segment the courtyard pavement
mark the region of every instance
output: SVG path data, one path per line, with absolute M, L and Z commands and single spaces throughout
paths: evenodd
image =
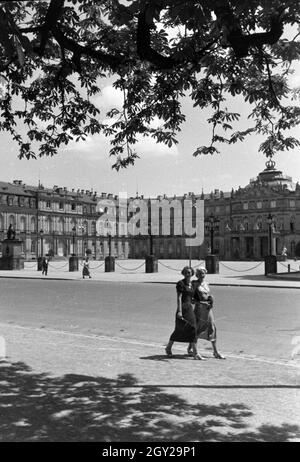
M 220 274 L 206 276 L 211 285 L 224 285 L 215 288 L 220 300 L 215 312 L 221 352 L 226 356 L 225 362 L 213 358 L 210 344 L 203 341 L 199 346 L 205 361 L 195 361 L 186 355 L 186 344 L 175 344 L 172 359 L 165 356 L 164 347 L 173 326 L 173 292 L 172 286 L 157 284 L 153 290 L 151 283 L 173 284 L 181 277 L 180 270 L 188 261 L 164 260 L 159 262 L 158 273 L 145 274 L 144 262 L 140 260 L 117 260 L 115 273 L 105 273 L 103 262 L 92 261 L 91 266 L 92 280 L 82 280 L 81 272 L 68 272 L 68 260 L 50 263 L 48 276 L 42 276 L 34 262 L 26 263 L 24 271 L 0 271 L 2 294 L 0 302 L 0 338 L 5 342 L 6 352 L 0 359 L 1 385 L 0 422 L 0 441 L 84 441 L 119 442 L 271 441 L 300 442 L 299 335 L 299 296 L 300 280 L 280 280 L 264 277 L 264 262 L 220 262 Z M 278 271 L 286 272 L 290 263 L 290 278 L 298 278 L 298 261 L 278 262 Z M 282 287 L 291 289 L 273 291 L 267 287 Z M 38 282 L 42 279 L 54 279 L 50 284 Z M 123 281 L 111 291 L 112 282 Z M 194 269 L 203 262 L 192 261 Z M 233 290 L 224 286 L 237 286 Z M 255 285 L 259 289 L 246 289 Z

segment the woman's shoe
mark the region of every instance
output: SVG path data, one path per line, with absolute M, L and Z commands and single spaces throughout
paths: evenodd
M 197 354 L 195 354 L 194 357 L 195 360 L 203 360 L 204 359 L 201 355 Z
M 193 356 L 193 349 L 190 347 L 188 347 L 187 352 L 189 356 Z
M 170 350 L 167 346 L 165 349 L 166 354 L 168 357 L 172 357 L 173 356 L 172 353 L 171 348 Z
M 226 357 L 225 357 L 219 353 L 214 353 L 214 357 L 217 359 L 226 359 Z

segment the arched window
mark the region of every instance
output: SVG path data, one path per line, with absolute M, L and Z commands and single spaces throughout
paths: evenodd
M 58 223 L 58 233 L 61 234 L 64 232 L 64 222 L 63 218 L 59 218 Z
M 31 243 L 31 252 L 34 253 L 36 252 L 36 240 L 32 240 Z
M 295 241 L 291 241 L 290 245 L 291 247 L 291 255 L 294 256 L 295 252 Z
M 255 227 L 255 229 L 260 230 L 262 230 L 263 226 L 262 222 L 262 218 L 260 217 L 259 216 L 256 220 Z
M 89 222 L 85 221 L 83 223 L 83 232 L 84 234 L 88 234 L 88 223 Z
M 21 232 L 25 232 L 26 230 L 26 219 L 25 217 L 21 217 L 20 220 L 20 230 Z
M 44 232 L 48 234 L 49 232 L 49 219 L 47 218 L 46 217 L 44 221 L 43 228 Z
M 91 224 L 91 231 L 92 235 L 95 235 L 96 233 L 96 223 L 94 220 Z
M 33 216 L 31 219 L 30 226 L 31 233 L 32 232 L 36 232 L 36 220 Z
M 50 217 L 48 217 L 48 231 L 50 234 L 53 230 L 53 225 L 52 218 Z
M 295 217 L 293 216 L 291 216 L 290 221 L 290 232 L 293 233 L 295 232 Z
M 14 215 L 10 215 L 9 217 L 8 224 L 9 225 L 11 224 L 14 228 L 15 226 L 15 217 Z
M 126 224 L 122 223 L 120 225 L 119 233 L 121 236 L 125 235 L 125 225 Z
M 248 218 L 244 218 L 243 223 L 244 230 L 247 231 L 249 230 L 249 222 Z

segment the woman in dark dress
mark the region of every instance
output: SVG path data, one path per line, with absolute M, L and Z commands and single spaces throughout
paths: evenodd
M 171 335 L 165 350 L 168 357 L 172 357 L 172 347 L 174 342 L 181 342 L 190 343 L 192 352 L 195 359 L 202 359 L 198 357 L 196 343 L 197 342 L 196 321 L 192 301 L 194 290 L 191 282 L 191 278 L 194 273 L 193 269 L 187 266 L 183 268 L 182 273 L 184 279 L 179 281 L 176 286 L 177 294 L 177 307 L 175 325 L 175 329 Z

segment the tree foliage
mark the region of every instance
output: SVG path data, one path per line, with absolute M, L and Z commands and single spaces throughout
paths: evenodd
M 188 95 L 200 112 L 205 108 L 212 109 L 208 121 L 212 129 L 211 143 L 196 149 L 194 155 L 215 153 L 219 143 L 233 144 L 254 133 L 263 134 L 264 140 L 259 149 L 269 158 L 277 152 L 298 146 L 300 142 L 291 136 L 288 132 L 300 122 L 300 108 L 291 104 L 291 96 L 298 97 L 298 93 L 289 87 L 291 64 L 300 57 L 299 31 L 300 5 L 298 0 L 74 0 L 52 0 L 48 1 L 0 1 L 0 73 L 2 84 L 0 129 L 8 131 L 19 145 L 19 156 L 27 158 L 55 154 L 62 145 L 101 132 L 111 138 L 110 155 L 115 156 L 114 168 L 118 169 L 133 164 L 138 154 L 134 148 L 140 136 L 148 136 L 171 147 L 185 119 L 182 109 L 182 99 Z M 100 79 L 115 75 L 114 87 L 121 90 L 124 100 L 122 109 L 115 108 L 107 114 L 101 114 L 93 102 L 100 91 Z M 231 96 L 241 98 L 250 105 L 249 126 L 244 130 L 235 129 L 241 115 L 228 110 L 226 100 Z M 292 37 L 287 38 L 286 30 L 295 32 Z M 158 127 L 150 123 L 154 120 L 159 120 Z M 110 123 L 103 123 L 108 118 L 112 119 Z

